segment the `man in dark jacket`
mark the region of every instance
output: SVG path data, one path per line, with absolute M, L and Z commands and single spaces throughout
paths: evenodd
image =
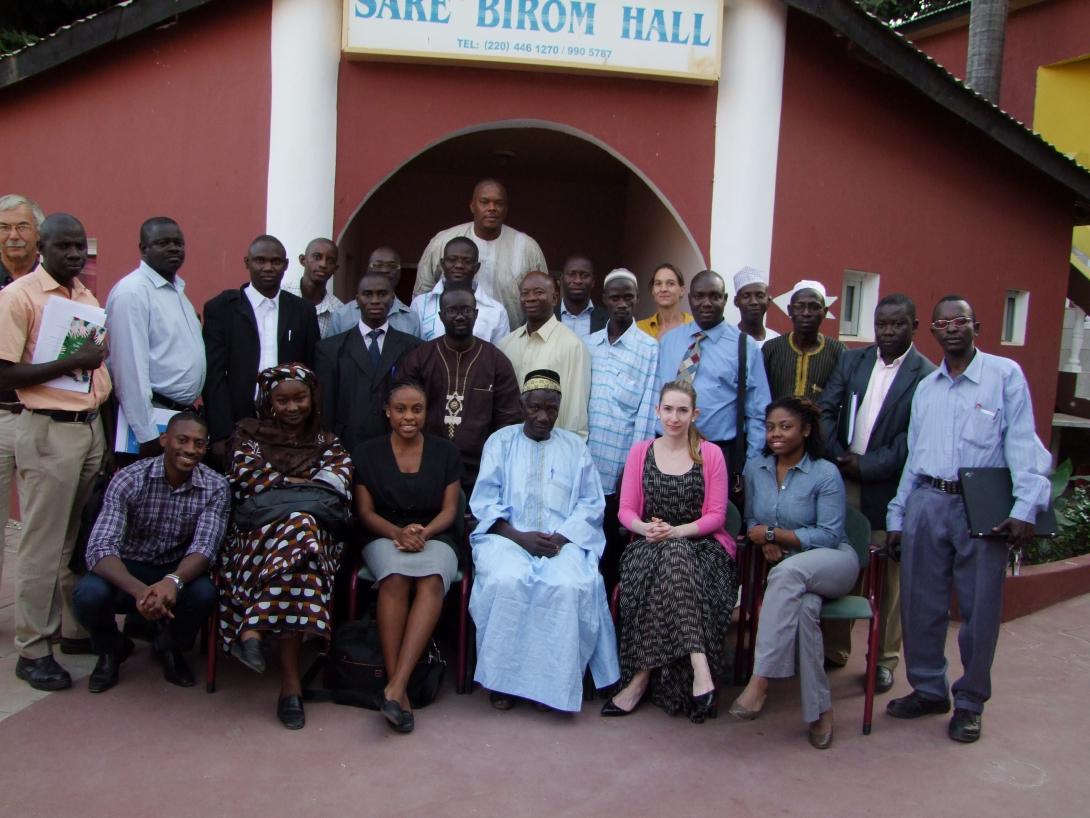
M 914 303 L 904 295 L 894 293 L 880 300 L 874 315 L 875 345 L 842 354 L 818 401 L 822 409 L 822 424 L 826 439 L 826 456 L 838 464 L 845 482 L 848 505 L 864 513 L 872 527 L 872 541 L 884 546 L 887 505 L 894 497 L 907 456 L 907 436 L 912 398 L 919 382 L 936 368 L 912 346 L 918 323 Z M 899 599 L 899 563 L 888 558 L 882 603 L 876 690 L 884 693 L 891 688 L 901 646 L 901 629 Z M 839 666 L 846 663 L 851 650 L 851 622 L 828 622 L 823 625 L 826 662 Z
M 238 420 L 254 416 L 257 374 L 264 369 L 281 363 L 298 362 L 310 367 L 314 365 L 315 348 L 320 336 L 314 305 L 279 288 L 289 261 L 284 246 L 274 236 L 262 235 L 254 239 L 244 260 L 251 281 L 239 289 L 226 290 L 205 304 L 203 332 L 207 359 L 207 374 L 203 395 L 214 455 L 222 463 L 226 455 L 226 442 Z
M 365 440 L 390 432 L 384 410 L 386 393 L 398 376 L 401 358 L 421 343 L 419 338 L 391 328 L 388 315 L 394 294 L 389 277 L 369 269 L 360 280 L 356 296 L 362 318 L 356 327 L 321 341 L 316 352 L 316 368 L 323 391 L 324 425 L 336 434 L 350 453 Z

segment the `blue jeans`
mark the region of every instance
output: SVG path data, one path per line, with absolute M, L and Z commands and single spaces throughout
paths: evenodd
M 136 601 L 133 596 L 115 587 L 105 579 L 93 573 L 88 573 L 79 579 L 73 593 L 73 604 L 77 619 L 89 631 L 95 650 L 100 654 L 118 650 L 120 638 L 115 618 L 117 614 L 136 613 Z M 189 650 L 193 645 L 202 624 L 210 616 L 217 603 L 217 590 L 207 576 L 202 576 L 187 584 L 178 595 L 173 619 L 163 620 L 165 626 L 156 640 L 155 647 L 159 650 Z M 125 559 L 124 563 L 130 574 L 145 584 L 151 585 L 175 570 L 176 565 L 157 565 Z

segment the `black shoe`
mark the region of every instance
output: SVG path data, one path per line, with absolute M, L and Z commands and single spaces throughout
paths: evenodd
M 37 659 L 19 658 L 16 665 L 15 672 L 17 677 L 27 682 L 35 689 L 46 691 L 55 691 L 69 688 L 72 683 L 71 677 L 67 671 L 55 661 L 51 654 Z
M 895 718 L 912 719 L 931 714 L 944 714 L 950 711 L 951 705 L 949 699 L 934 699 L 923 697 L 914 691 L 906 696 L 894 699 L 888 702 L 886 710 L 887 714 Z
M 981 714 L 961 708 L 955 708 L 948 729 L 949 736 L 952 740 L 963 743 L 973 743 L 981 737 Z
M 182 653 L 175 649 L 169 649 L 159 653 L 159 658 L 162 663 L 164 678 L 170 683 L 182 687 L 191 687 L 195 685 L 195 678 Z
M 262 649 L 262 641 L 255 636 L 244 640 L 238 638 L 231 643 L 230 654 L 245 666 L 257 673 L 262 674 L 266 669 L 266 664 Z
M 392 729 L 400 733 L 410 733 L 414 728 L 414 718 L 412 713 L 403 709 L 397 701 L 389 699 L 384 699 L 381 709 L 382 714 Z
M 92 693 L 102 693 L 118 684 L 120 666 L 132 653 L 134 649 L 134 644 L 131 639 L 122 637 L 122 642 L 118 651 L 113 651 L 101 654 L 88 680 L 88 690 Z
M 635 712 L 639 707 L 642 699 L 630 710 L 625 710 L 616 705 L 611 697 L 603 706 L 601 710 L 601 716 L 606 717 L 621 717 L 629 715 Z
M 894 683 L 894 675 L 892 670 L 886 667 L 880 665 L 876 667 L 875 688 L 875 693 L 884 693 L 889 691 L 892 687 Z
M 716 691 L 714 688 L 711 690 L 698 696 L 691 696 L 693 708 L 689 715 L 689 720 L 695 724 L 703 724 L 706 718 L 717 718 L 718 710 Z
M 61 653 L 68 655 L 91 655 L 96 653 L 90 638 L 71 638 L 62 636 L 59 643 Z
M 499 710 L 504 711 L 512 709 L 515 704 L 515 697 L 495 691 L 490 691 L 490 703 L 493 708 Z
M 277 708 L 277 717 L 286 728 L 295 730 L 305 727 L 305 714 L 301 696 L 296 694 L 279 697 Z

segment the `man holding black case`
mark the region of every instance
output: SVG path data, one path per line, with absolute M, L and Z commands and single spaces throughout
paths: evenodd
M 939 368 L 920 383 L 913 400 L 908 439 L 908 459 L 887 517 L 888 547 L 901 553 L 901 597 L 906 673 L 914 692 L 888 703 L 887 713 L 901 719 L 950 711 L 945 652 L 951 590 L 956 590 L 962 622 L 958 639 L 965 674 L 953 684 L 954 712 L 948 730 L 952 740 L 968 743 L 980 738 L 982 709 L 991 694 L 990 675 L 1001 620 L 1003 584 L 1009 548 L 1019 548 L 1034 536 L 1033 520 L 1049 502 L 1049 454 L 1036 437 L 1030 395 L 1024 375 L 1016 362 L 976 350 L 974 340 L 980 328 L 971 305 L 961 296 L 945 296 L 933 310 L 931 332 L 945 353 Z M 1007 467 L 1012 473 L 1014 502 L 1008 517 L 993 528 L 991 537 L 970 538 L 958 469 L 970 467 Z

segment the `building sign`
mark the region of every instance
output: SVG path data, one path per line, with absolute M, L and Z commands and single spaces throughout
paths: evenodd
M 723 0 L 575 0 L 346 0 L 342 48 L 346 54 L 363 58 L 432 62 L 451 61 L 568 71 L 596 71 L 715 83 L 719 79 Z

